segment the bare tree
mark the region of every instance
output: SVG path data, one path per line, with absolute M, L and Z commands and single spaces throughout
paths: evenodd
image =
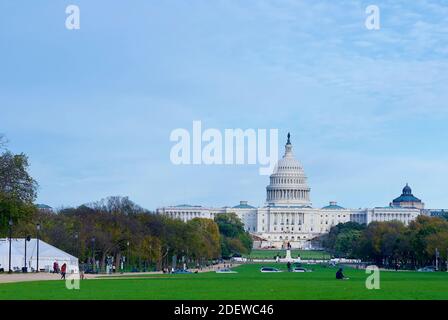
M 118 213 L 126 215 L 130 215 L 140 213 L 146 210 L 133 202 L 127 197 L 115 196 L 110 197 L 106 198 L 99 201 L 87 204 L 87 206 L 93 209 L 110 213 Z
M 3 134 L 0 134 L 0 150 L 4 149 L 2 150 L 6 149 L 6 146 L 8 142 L 6 138 Z

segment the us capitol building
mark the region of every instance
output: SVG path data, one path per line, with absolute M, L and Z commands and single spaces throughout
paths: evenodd
M 307 249 L 319 247 L 318 237 L 330 231 L 331 226 L 351 221 L 363 224 L 368 224 L 373 221 L 401 221 L 406 225 L 420 214 L 432 214 L 429 210 L 424 210 L 424 203 L 419 199 L 413 196 L 411 188 L 407 185 L 403 189 L 402 195 L 391 202 L 389 206 L 369 209 L 347 209 L 340 206 L 335 202 L 330 202 L 328 206 L 321 208 L 313 208 L 310 198 L 310 188 L 307 182 L 307 177 L 301 164 L 294 156 L 290 139 L 289 133 L 283 158 L 278 161 L 270 178 L 270 182 L 266 189 L 266 204 L 262 207 L 254 207 L 241 200 L 239 205 L 233 207 L 213 208 L 200 206 L 182 205 L 158 208 L 156 213 L 186 221 L 197 217 L 213 219 L 217 214 L 235 212 L 244 224 L 246 230 L 251 233 L 254 239 L 254 247 L 273 247 L 282 248 L 288 241 L 293 248 Z

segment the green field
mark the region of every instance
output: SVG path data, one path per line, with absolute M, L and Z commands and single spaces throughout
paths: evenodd
M 302 259 L 308 260 L 311 259 L 329 259 L 331 258 L 330 254 L 324 251 L 310 250 L 302 250 L 294 249 L 290 251 L 293 258 L 297 258 L 299 254 Z M 286 254 L 286 250 L 279 250 L 271 249 L 269 250 L 255 249 L 248 255 L 244 255 L 244 257 L 249 257 L 255 259 L 272 259 L 279 255 L 284 258 Z
M 345 281 L 335 280 L 335 268 L 316 266 L 307 266 L 315 271 L 308 273 L 262 273 L 258 271 L 261 265 L 244 265 L 236 268 L 238 274 L 222 274 L 210 273 L 179 275 L 141 275 L 128 279 L 93 279 L 81 281 L 81 290 L 66 290 L 64 281 L 46 281 L 0 284 L 0 300 L 9 299 L 160 299 L 191 299 L 214 300 L 236 299 L 240 300 L 249 299 L 400 299 L 448 299 L 448 273 L 430 273 L 381 271 L 381 290 L 366 290 L 365 285 L 366 274 L 362 270 L 346 269 L 344 273 L 351 279 Z

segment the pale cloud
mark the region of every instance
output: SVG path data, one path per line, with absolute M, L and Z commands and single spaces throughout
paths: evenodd
M 127 195 L 149 208 L 183 202 L 210 205 L 232 205 L 242 198 L 256 204 L 263 204 L 266 179 L 257 175 L 257 168 L 248 166 L 219 168 L 175 167 L 169 163 L 169 132 L 178 127 L 189 128 L 193 120 L 201 119 L 208 128 L 278 128 L 284 133 L 291 131 L 297 156 L 304 162 L 311 181 L 316 206 L 323 205 L 329 200 L 340 199 L 347 206 L 382 205 L 399 191 L 404 181 L 412 182 L 433 206 L 443 206 L 444 197 L 436 189 L 448 178 L 444 164 L 448 154 L 441 146 L 448 139 L 446 130 L 448 91 L 448 7 L 441 1 L 334 1 L 272 0 L 250 1 L 237 0 L 156 2 L 136 0 L 132 7 L 120 2 L 79 0 L 79 5 L 86 14 L 80 33 L 68 35 L 57 29 L 59 9 L 48 1 L 24 10 L 17 4 L 2 5 L 0 36 L 6 40 L 0 44 L 5 61 L 0 76 L 1 129 L 7 134 L 13 149 L 30 154 L 32 169 L 42 186 L 39 200 L 54 205 L 89 202 L 113 194 Z M 381 8 L 381 30 L 369 31 L 364 27 L 365 7 L 374 3 Z M 427 172 L 438 172 L 431 179 Z

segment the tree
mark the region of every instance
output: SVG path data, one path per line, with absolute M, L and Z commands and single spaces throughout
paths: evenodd
M 0 157 L 0 193 L 5 197 L 21 202 L 30 204 L 35 200 L 37 193 L 37 182 L 29 175 L 28 170 L 29 165 L 27 156 L 23 154 L 15 155 L 8 151 L 5 151 Z
M 413 269 L 417 267 L 434 264 L 436 253 L 436 249 L 439 251 L 441 260 L 445 260 L 448 247 L 448 221 L 437 217 L 430 217 L 421 215 L 407 226 L 398 221 L 380 222 L 373 222 L 368 225 L 366 229 L 362 231 L 360 238 L 353 245 L 353 256 L 364 260 L 373 262 L 377 265 L 382 265 L 392 267 L 398 265 Z M 339 237 L 336 241 L 338 244 Z
M 88 205 L 88 206 L 98 210 L 110 213 L 118 213 L 128 215 L 136 214 L 145 211 L 145 210 L 133 202 L 127 197 L 112 196 L 107 198 L 106 198 Z
M 344 223 L 340 223 L 330 229 L 329 233 L 321 237 L 323 247 L 337 256 L 350 257 L 354 256 L 356 247 L 359 240 L 362 234 L 363 230 L 365 230 L 365 226 L 354 222 L 348 222 Z
M 406 228 L 404 224 L 398 221 L 390 221 L 382 224 L 383 232 L 380 246 L 383 263 L 391 267 L 395 266 L 401 261 L 405 260 L 406 256 L 406 252 L 403 251 L 402 243 L 406 243 Z
M 189 233 L 192 238 L 187 241 L 192 241 L 194 244 L 191 249 L 194 256 L 198 259 L 208 259 L 206 260 L 214 259 L 219 257 L 221 252 L 220 241 L 220 235 L 218 226 L 213 220 L 201 218 L 195 218 L 187 222 L 187 226 L 191 227 L 190 228 Z
M 440 250 L 445 249 L 446 244 L 441 243 L 444 237 L 444 233 L 448 231 L 448 221 L 442 218 L 423 216 L 419 216 L 416 220 L 410 223 L 409 227 L 412 247 L 413 247 L 413 256 L 414 264 L 421 266 L 433 263 L 435 256 L 435 245 L 440 246 L 439 250 L 442 254 L 446 254 Z
M 369 224 L 359 240 L 359 244 L 356 250 L 359 257 L 369 261 L 373 261 L 375 264 L 380 266 L 385 265 L 393 265 L 402 260 L 405 255 L 402 251 L 401 243 L 405 243 L 406 233 L 405 235 L 406 228 L 403 223 L 396 221 L 391 221 L 389 222 L 373 222 Z
M 2 134 L 0 134 L 0 150 L 5 149 L 6 147 L 7 141 L 4 135 Z
M 147 235 L 143 237 L 143 238 L 139 245 L 140 245 L 139 252 L 141 252 L 141 255 L 144 260 L 150 265 L 154 262 L 156 262 L 160 261 L 161 257 L 162 248 L 160 239 L 156 237 L 148 235 Z
M 356 246 L 360 239 L 362 234 L 362 230 L 347 229 L 337 235 L 334 246 L 334 251 L 336 255 L 351 258 L 355 257 L 355 252 Z
M 426 254 L 431 258 L 435 258 L 436 249 L 439 252 L 441 261 L 446 261 L 447 259 L 448 241 L 448 230 L 445 230 L 429 235 L 426 240 L 427 242 L 426 250 Z
M 219 227 L 219 231 L 221 235 L 221 251 L 223 257 L 230 257 L 235 254 L 246 254 L 251 252 L 253 242 L 251 237 L 249 233 L 244 230 L 244 225 L 235 213 L 226 213 L 224 214 L 219 214 L 215 217 L 215 221 Z
M 6 228 L 10 219 L 15 223 L 22 219 L 26 219 L 35 209 L 33 203 L 37 194 L 37 182 L 32 178 L 28 172 L 29 164 L 26 154 L 14 154 L 7 150 L 0 155 L 0 231 L 4 231 Z M 5 141 L 2 135 L 0 138 L 0 148 L 4 148 Z

